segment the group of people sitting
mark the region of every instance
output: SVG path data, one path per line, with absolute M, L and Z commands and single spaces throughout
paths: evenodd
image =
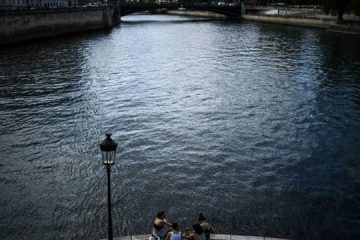
M 198 222 L 192 226 L 193 230 L 188 234 L 182 233 L 179 229 L 178 223 L 171 223 L 167 222 L 165 212 L 161 210 L 156 216 L 154 223 L 152 235 L 149 240 L 184 240 L 182 239 L 191 240 L 210 240 L 210 234 L 215 232 L 213 228 L 206 220 L 206 219 L 202 213 L 200 213 L 198 218 Z

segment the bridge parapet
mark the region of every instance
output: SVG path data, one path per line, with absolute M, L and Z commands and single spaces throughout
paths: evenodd
M 180 3 L 176 2 L 172 3 L 140 2 L 120 2 L 119 7 L 120 5 L 121 11 L 121 16 L 132 14 L 137 12 L 148 11 L 153 11 L 159 9 L 175 10 L 180 8 L 184 8 L 190 10 L 202 11 L 206 11 L 218 13 L 223 14 L 229 17 L 240 17 L 242 10 L 242 4 L 226 4 L 220 5 L 212 3 L 194 3 L 186 2 Z

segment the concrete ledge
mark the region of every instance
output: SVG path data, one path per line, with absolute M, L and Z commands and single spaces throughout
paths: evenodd
M 231 240 L 231 235 L 219 234 L 212 234 L 210 238 L 210 239 L 217 240 Z
M 256 236 L 246 236 L 236 235 L 216 234 L 212 234 L 211 237 L 212 240 L 287 240 L 285 239 L 275 238 L 271 238 Z M 148 240 L 150 236 L 150 234 L 145 234 L 147 235 L 137 235 L 125 236 L 115 237 L 114 240 Z M 100 239 L 103 240 L 107 240 L 105 239 Z
M 150 235 L 151 234 L 146 234 L 148 235 L 133 235 L 131 240 L 148 240 Z
M 262 240 L 266 239 L 264 237 L 250 236 L 243 236 L 235 235 L 231 235 L 231 240 Z
M 132 236 L 121 236 L 115 239 L 122 240 L 132 240 Z

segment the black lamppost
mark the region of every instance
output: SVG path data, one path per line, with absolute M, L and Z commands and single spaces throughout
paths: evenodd
M 100 147 L 102 155 L 102 160 L 107 170 L 108 195 L 108 238 L 109 240 L 113 240 L 112 224 L 111 205 L 111 180 L 110 182 L 111 168 L 112 166 L 115 162 L 117 143 L 112 140 L 110 132 L 106 134 L 106 139 L 104 140 L 100 143 Z

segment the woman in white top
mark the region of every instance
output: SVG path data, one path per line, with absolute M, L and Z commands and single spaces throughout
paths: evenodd
M 179 232 L 179 227 L 177 223 L 173 223 L 172 226 L 172 231 L 168 232 L 167 236 L 166 236 L 165 240 L 182 240 L 182 236 L 180 230 Z

